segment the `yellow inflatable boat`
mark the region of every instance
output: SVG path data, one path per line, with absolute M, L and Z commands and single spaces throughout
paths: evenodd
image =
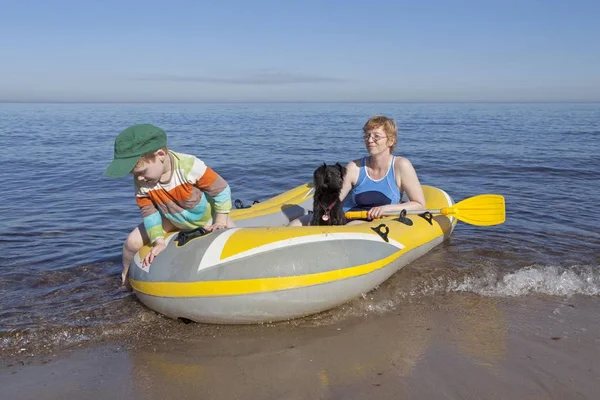
M 238 227 L 209 233 L 202 230 L 172 233 L 167 238 L 167 246 L 148 267 L 142 267 L 141 261 L 150 249 L 146 247 L 136 254 L 130 273 L 130 283 L 139 300 L 150 308 L 169 317 L 212 323 L 256 323 L 283 320 L 309 315 L 333 308 L 372 290 L 405 265 L 428 252 L 451 234 L 456 223 L 454 202 L 445 191 L 431 186 L 424 186 L 427 208 L 442 210 L 437 213 L 423 212 L 418 215 L 391 216 L 362 224 L 337 226 L 285 227 L 289 221 L 312 210 L 312 189 L 310 185 L 303 185 L 269 200 L 244 209 L 233 210 L 231 215 Z

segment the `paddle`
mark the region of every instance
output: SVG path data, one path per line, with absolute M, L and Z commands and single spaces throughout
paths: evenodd
M 407 214 L 420 214 L 427 212 L 434 214 L 440 214 L 454 217 L 458 220 L 470 224 L 480 226 L 488 226 L 502 224 L 505 220 L 505 202 L 503 196 L 495 194 L 483 194 L 465 199 L 451 206 L 439 209 L 419 210 L 407 210 Z M 367 219 L 367 211 L 350 211 L 345 214 L 347 219 Z M 401 213 L 397 212 L 386 212 L 385 215 L 398 215 Z

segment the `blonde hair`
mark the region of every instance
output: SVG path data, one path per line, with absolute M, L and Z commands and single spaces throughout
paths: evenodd
M 166 146 L 164 146 L 157 150 L 153 151 L 153 152 L 142 155 L 134 167 L 135 168 L 141 167 L 144 163 L 152 162 L 155 160 L 157 151 L 162 150 L 166 153 L 168 153 L 168 150 Z
M 394 142 L 390 147 L 390 153 L 392 153 L 397 142 L 397 126 L 394 120 L 388 117 L 381 115 L 377 115 L 372 117 L 367 121 L 363 127 L 363 132 L 366 133 L 372 130 L 383 126 L 383 131 L 384 131 L 388 140 Z

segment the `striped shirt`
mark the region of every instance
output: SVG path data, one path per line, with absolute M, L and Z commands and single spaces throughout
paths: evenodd
M 213 219 L 213 213 L 229 213 L 231 209 L 231 193 L 227 182 L 213 170 L 206 166 L 204 162 L 192 155 L 174 152 L 169 150 L 172 162 L 172 176 L 168 183 L 159 182 L 152 187 L 143 187 L 135 179 L 136 201 L 141 210 L 144 226 L 151 243 L 164 236 L 162 225 L 162 217 L 167 217 L 178 229 L 192 229 L 204 226 Z

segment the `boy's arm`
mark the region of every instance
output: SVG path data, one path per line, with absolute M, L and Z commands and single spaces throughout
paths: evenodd
M 203 175 L 194 184 L 201 190 L 211 196 L 214 200 L 214 205 L 216 213 L 229 213 L 232 207 L 230 187 L 224 179 L 208 166 Z
M 158 239 L 164 239 L 164 234 L 162 224 L 162 218 L 160 213 L 153 203 L 150 198 L 142 194 L 136 194 L 136 201 L 140 209 L 143 220 L 143 223 L 151 244 L 155 244 Z
M 227 225 L 228 214 L 229 214 L 232 207 L 230 187 L 224 179 L 209 167 L 206 167 L 204 173 L 193 183 L 201 190 L 212 197 L 214 201 L 215 219 L 213 222 L 213 227 L 223 228 Z

